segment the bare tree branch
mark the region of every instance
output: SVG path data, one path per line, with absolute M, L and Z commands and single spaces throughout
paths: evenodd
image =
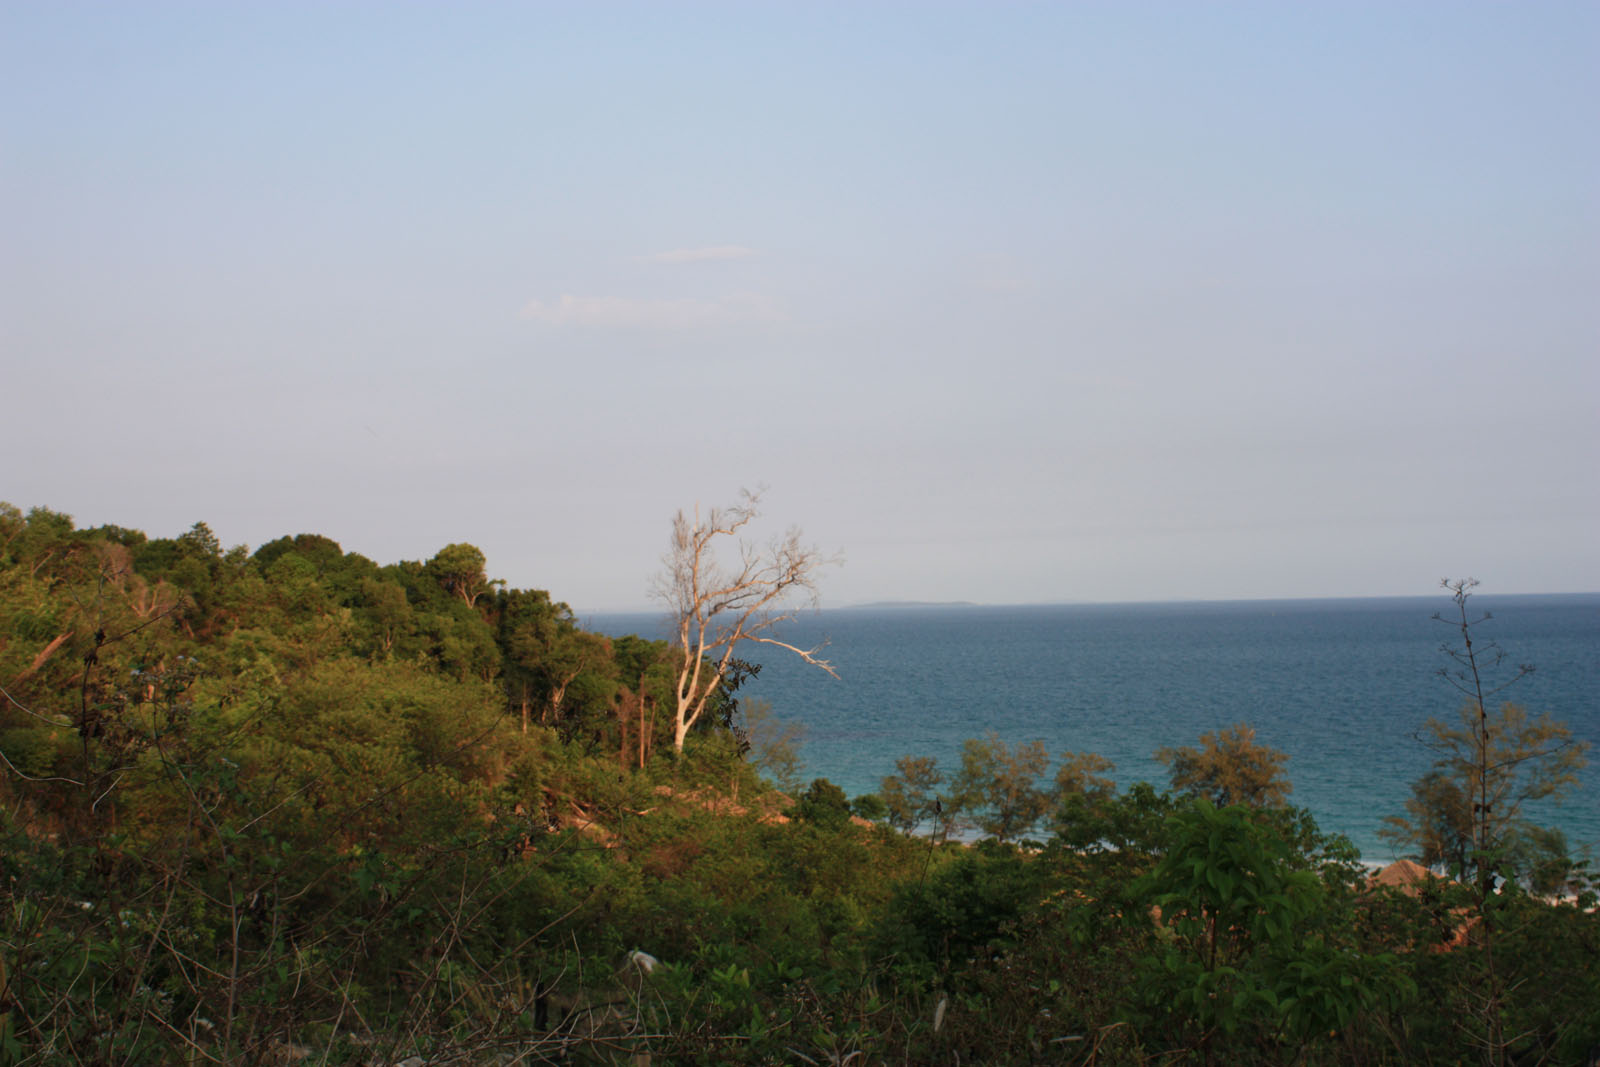
M 758 516 L 759 492 L 743 491 L 738 505 L 711 510 L 702 520 L 698 507 L 692 518 L 681 511 L 673 519 L 671 544 L 652 594 L 671 607 L 674 625 L 673 644 L 678 658 L 675 688 L 675 747 L 681 751 L 688 732 L 703 715 L 711 698 L 735 667 L 740 643 L 776 645 L 837 678 L 833 665 L 821 657 L 822 646 L 806 649 L 782 640 L 773 631 L 781 623 L 793 618 L 802 607 L 814 607 L 817 599 L 815 581 L 820 568 L 841 562 L 837 556 L 825 556 L 815 547 L 802 544 L 800 530 L 793 528 L 763 547 L 740 539 L 736 569 L 725 568 L 716 557 L 720 538 L 736 538 Z

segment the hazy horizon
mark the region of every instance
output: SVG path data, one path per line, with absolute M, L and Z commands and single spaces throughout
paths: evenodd
M 832 612 L 967 609 L 998 610 L 1011 609 L 1158 607 L 1168 606 L 1253 605 L 1279 603 L 1324 605 L 1333 602 L 1367 603 L 1386 600 L 1427 602 L 1439 596 L 1441 620 L 1448 622 L 1451 609 L 1445 598 L 1450 594 L 1437 590 L 1433 595 L 1412 593 L 1366 596 L 1225 598 L 1106 601 L 975 602 L 971 601 L 884 601 L 818 605 L 815 609 L 800 608 L 793 612 L 797 621 Z M 1474 592 L 1471 603 L 1475 609 L 1516 601 L 1535 599 L 1600 600 L 1600 590 L 1563 592 Z M 587 609 L 571 605 L 580 621 L 597 616 L 613 617 L 659 615 L 666 621 L 668 615 L 660 605 L 635 606 L 631 608 Z
M 1077 603 L 1430 595 L 1441 575 L 1477 575 L 1487 592 L 1600 590 L 1600 133 L 1600 6 L 1576 3 L 921 5 L 328 6 L 289 1 L 270 5 L 9 5 L 0 12 L 0 194 L 0 358 L 8 399 L 0 499 L 171 537 L 204 520 L 228 546 L 312 531 L 382 563 L 427 557 L 458 540 L 483 548 L 492 575 L 597 612 L 644 608 L 675 510 L 734 503 L 741 487 L 769 486 L 759 538 L 794 525 L 847 563 L 821 577 L 824 606 L 888 600 Z

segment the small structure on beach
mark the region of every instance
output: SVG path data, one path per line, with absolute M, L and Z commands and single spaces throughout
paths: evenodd
M 1394 862 L 1378 871 L 1370 880 L 1369 884 L 1373 886 L 1384 886 L 1397 889 L 1410 895 L 1414 895 L 1420 891 L 1420 887 L 1430 883 L 1440 877 L 1426 867 L 1407 859 L 1402 859 Z

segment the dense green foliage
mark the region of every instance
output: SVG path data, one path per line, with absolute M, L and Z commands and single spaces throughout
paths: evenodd
M 1372 886 L 1348 845 L 1282 802 L 1281 760 L 1251 743 L 1234 766 L 1214 743 L 1196 778 L 1119 792 L 1094 754 L 1065 753 L 1054 776 L 1038 745 L 975 738 L 948 780 L 931 759 L 906 756 L 880 795 L 853 798 L 821 778 L 789 801 L 757 772 L 793 777 L 792 737 L 760 710 L 748 723 L 728 685 L 680 753 L 673 747 L 670 652 L 661 642 L 586 634 L 547 592 L 505 588 L 473 545 L 450 544 L 430 560 L 381 566 L 312 534 L 226 551 L 203 524 L 172 540 L 114 527 L 78 531 L 65 515 L 3 507 L 0 529 L 0 1064 L 393 1063 L 415 1055 L 427 1062 L 708 1063 L 1458 1063 L 1484 1060 L 1483 952 L 1470 909 L 1493 907 L 1497 1028 L 1512 1037 L 1504 1061 L 1576 1063 L 1600 1037 L 1600 928 L 1592 903 L 1552 905 L 1512 878 L 1487 904 L 1467 885 L 1433 878 L 1408 892 Z M 1218 803 L 1213 786 L 1245 776 L 1255 784 L 1245 805 Z M 962 827 L 984 831 L 975 844 L 946 840 Z

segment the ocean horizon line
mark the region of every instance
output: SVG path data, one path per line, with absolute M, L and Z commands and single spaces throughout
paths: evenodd
M 1238 605 L 1259 606 L 1277 604 L 1370 604 L 1376 602 L 1424 602 L 1436 600 L 1446 606 L 1449 598 L 1442 589 L 1428 593 L 1362 594 L 1327 596 L 1199 597 L 1166 599 L 1002 601 L 895 599 L 850 602 L 841 604 L 797 608 L 794 612 L 799 618 L 838 612 L 945 610 L 1004 610 L 1060 608 L 1105 608 L 1190 607 Z M 1527 601 L 1534 600 L 1600 601 L 1600 590 L 1519 592 L 1485 591 L 1472 593 L 1472 599 L 1481 602 Z M 671 612 L 660 604 L 632 607 L 572 609 L 576 617 L 655 615 L 670 616 Z

